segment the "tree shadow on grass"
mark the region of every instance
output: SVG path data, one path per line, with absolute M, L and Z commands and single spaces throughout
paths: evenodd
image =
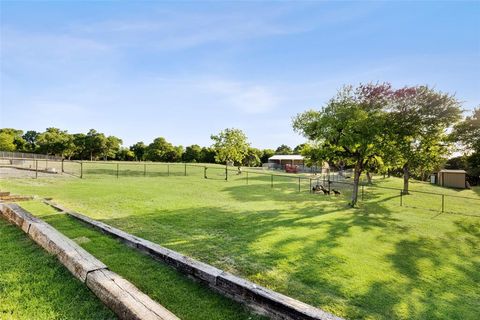
M 359 314 L 359 311 L 348 311 L 350 298 L 343 293 L 342 285 L 334 282 L 327 275 L 334 273 L 342 274 L 340 266 L 348 263 L 348 258 L 337 254 L 335 249 L 344 247 L 343 240 L 352 237 L 352 229 L 356 233 L 366 233 L 376 230 L 399 233 L 404 232 L 406 227 L 399 224 L 397 219 L 391 216 L 390 211 L 377 204 L 370 205 L 371 212 L 363 208 L 346 210 L 344 205 L 320 205 L 314 201 L 305 206 L 282 210 L 241 211 L 215 207 L 198 207 L 187 209 L 154 211 L 125 218 L 104 220 L 105 222 L 137 235 L 249 279 L 255 282 L 320 307 L 327 307 L 331 304 L 338 304 L 339 299 L 347 310 L 345 315 Z M 225 188 L 241 201 L 247 197 L 252 200 L 245 192 L 237 189 L 248 188 L 248 186 L 236 186 Z M 289 202 L 298 200 L 296 195 L 287 196 L 279 194 L 279 201 Z M 262 200 L 263 195 L 255 195 L 253 202 Z M 264 194 L 265 200 L 278 197 Z
M 441 239 L 432 239 L 426 236 L 421 236 L 411 239 L 404 239 L 396 242 L 394 252 L 386 256 L 399 276 L 388 281 L 375 281 L 367 292 L 356 298 L 361 304 L 387 318 L 424 319 L 477 319 L 480 305 L 480 291 L 478 285 L 480 281 L 480 262 L 477 257 L 480 252 L 480 243 L 479 224 L 467 222 L 456 222 L 456 230 L 448 233 Z M 458 247 L 456 240 L 460 237 L 467 237 L 472 250 L 464 247 Z
M 226 204 L 220 207 L 195 205 L 191 207 L 174 210 L 151 210 L 120 218 L 107 219 L 103 221 L 133 234 L 160 244 L 249 279 L 257 283 L 348 318 L 441 318 L 442 313 L 451 315 L 447 318 L 468 318 L 475 314 L 474 301 L 467 293 L 478 295 L 478 290 L 470 284 L 478 283 L 479 266 L 473 255 L 479 246 L 478 225 L 459 220 L 455 230 L 440 237 L 424 234 L 412 227 L 415 220 L 406 223 L 399 210 L 392 210 L 391 203 L 399 196 L 373 192 L 358 209 L 347 208 L 345 199 L 339 197 L 308 194 L 288 191 L 292 184 L 267 192 L 264 185 L 236 185 L 226 184 L 223 190 L 240 203 L 251 203 L 250 208 L 266 208 L 260 201 L 272 201 L 272 208 L 265 210 L 237 209 Z M 370 279 L 365 277 L 363 269 L 375 275 Z M 274 202 L 282 203 L 281 210 L 274 208 Z M 443 297 L 446 291 L 453 293 L 449 297 Z M 366 251 L 358 254 L 357 249 Z
M 18 228 L 0 217 L 0 240 L 1 244 L 0 257 L 0 308 L 0 319 L 7 319 L 78 319 L 80 314 L 85 319 L 116 319 L 115 315 L 103 305 L 87 287 L 77 279 L 52 256 L 39 247 Z
M 119 274 L 136 285 L 139 289 L 164 306 L 182 319 L 232 320 L 251 319 L 266 319 L 261 316 L 253 315 L 243 306 L 234 301 L 222 296 L 199 283 L 193 281 L 179 272 L 127 246 L 120 241 L 104 234 L 86 224 L 64 214 L 58 214 L 43 215 L 42 218 L 63 233 L 78 243 L 88 251 L 107 265 L 109 269 Z

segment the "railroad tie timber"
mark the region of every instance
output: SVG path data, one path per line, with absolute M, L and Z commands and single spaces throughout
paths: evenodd
M 73 275 L 79 279 L 108 307 L 121 319 L 136 320 L 180 320 L 175 315 L 142 292 L 128 281 L 108 269 L 108 267 L 73 241 L 42 220 L 33 216 L 16 204 L 6 204 L 0 203 L 0 212 L 6 219 L 15 224 L 31 237 L 37 244 L 56 257 Z
M 10 192 L 6 191 L 0 191 L 0 202 L 12 202 L 19 201 L 32 200 L 33 198 L 32 196 L 28 196 L 12 195 Z

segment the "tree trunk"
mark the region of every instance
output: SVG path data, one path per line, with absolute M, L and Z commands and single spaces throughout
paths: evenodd
M 360 177 L 362 170 L 360 165 L 358 163 L 355 167 L 354 175 L 354 179 L 352 196 L 350 205 L 353 207 L 356 205 L 358 197 L 358 193 Z
M 225 180 L 228 181 L 228 161 L 226 161 L 225 172 Z
M 370 173 L 370 172 L 367 171 L 366 174 L 368 184 L 372 184 L 372 177 Z
M 387 171 L 387 177 L 390 178 L 391 176 L 391 172 L 389 168 Z
M 409 194 L 409 179 L 410 175 L 408 166 L 406 163 L 403 167 L 404 179 L 403 194 Z

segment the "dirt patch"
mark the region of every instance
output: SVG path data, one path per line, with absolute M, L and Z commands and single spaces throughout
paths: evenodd
M 35 171 L 33 170 L 19 169 L 12 167 L 0 167 L 0 179 L 3 178 L 34 178 L 37 176 Z M 67 175 L 52 173 L 38 172 L 38 177 L 66 177 Z

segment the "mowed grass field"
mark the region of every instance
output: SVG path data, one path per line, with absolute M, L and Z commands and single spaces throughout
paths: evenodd
M 18 228 L 0 217 L 0 319 L 34 319 L 38 320 L 67 319 L 79 319 L 79 315 L 84 319 L 116 319 L 115 315 L 103 305 L 89 289 L 77 279 L 52 256 L 41 249 Z
M 222 171 L 208 169 L 209 179 L 203 179 L 203 169 L 184 177 L 179 166 L 178 172 L 144 177 L 139 173 L 119 176 L 93 167 L 84 178 L 18 179 L 0 180 L 0 188 L 17 193 L 53 197 L 56 202 L 94 218 L 249 279 L 255 282 L 346 318 L 357 319 L 478 319 L 480 315 L 480 201 L 480 189 L 458 191 L 441 188 L 418 182 L 411 183 L 412 195 L 403 197 L 404 206 L 400 207 L 398 190 L 370 187 L 365 189 L 364 201 L 355 210 L 346 206 L 347 188 L 339 197 L 308 194 L 308 182 L 300 181 L 301 193 L 295 179 L 275 177 L 273 189 L 269 176 L 250 174 L 247 186 L 245 173 L 231 176 L 228 182 L 222 180 Z M 473 200 L 463 200 L 446 196 L 446 205 L 457 214 L 440 213 L 441 197 L 430 195 L 421 196 L 415 190 L 465 196 Z M 401 188 L 402 180 L 395 178 L 384 179 L 378 178 L 375 183 L 379 186 Z
M 231 300 L 184 276 L 168 266 L 158 262 L 118 241 L 64 214 L 60 214 L 53 208 L 39 201 L 22 202 L 22 207 L 33 213 L 73 240 L 107 265 L 109 269 L 117 273 L 131 282 L 142 291 L 184 320 L 260 320 L 265 318 L 252 314 L 243 306 Z M 91 316 L 80 312 L 75 319 L 106 319 L 101 315 Z M 36 319 L 35 313 L 30 313 L 22 318 L 26 319 Z M 41 266 L 36 267 L 41 270 Z

